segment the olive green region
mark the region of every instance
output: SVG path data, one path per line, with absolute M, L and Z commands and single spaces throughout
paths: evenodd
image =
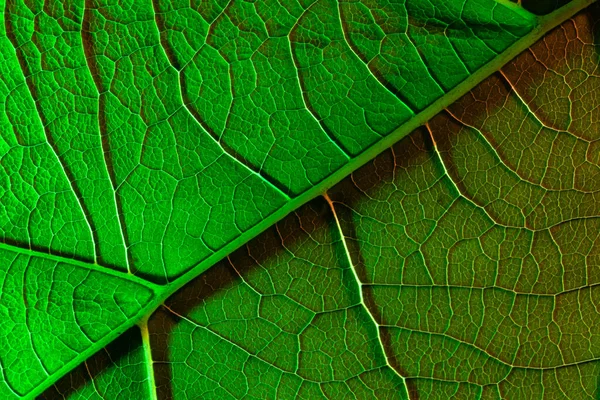
M 294 2 L 138 1 L 27 2 L 20 0 L 2 2 L 3 20 L 0 44 L 0 101 L 5 111 L 0 116 L 0 154 L 3 169 L 0 196 L 0 240 L 24 247 L 35 248 L 124 271 L 164 284 L 173 280 L 345 165 L 463 81 L 534 28 L 536 21 L 530 13 L 489 0 L 388 2 L 383 0 Z
M 83 364 L 76 368 L 41 395 L 40 400 L 120 400 L 149 399 L 148 376 L 145 365 L 145 361 L 139 329 L 132 328 L 102 350 L 91 357 Z M 87 383 L 93 379 L 93 386 Z
M 327 202 L 317 200 L 301 208 L 229 258 L 215 266 L 168 300 L 151 318 L 149 323 L 158 398 L 186 399 L 191 398 L 222 399 L 255 398 L 315 399 L 322 398 L 407 398 L 403 380 L 386 362 L 376 328 L 362 304 L 358 285 L 345 255 Z
M 59 372 L 69 362 L 85 351 L 97 345 L 100 340 L 138 314 L 140 310 L 154 298 L 153 292 L 140 284 L 99 271 L 46 258 L 36 257 L 2 248 L 0 252 L 0 264 L 2 268 L 0 275 L 0 346 L 0 398 L 9 399 L 22 397 Z
M 333 188 L 325 196 L 302 207 L 181 289 L 153 314 L 148 322 L 157 398 L 187 399 L 290 398 L 559 399 L 597 399 L 600 368 L 600 156 L 598 45 L 596 39 L 600 7 L 595 6 L 568 21 L 426 124 Z
M 461 398 L 597 398 L 600 348 L 600 160 L 598 156 L 600 85 L 597 62 L 598 43 L 594 43 L 598 6 L 563 24 L 500 71 L 415 132 L 330 192 L 338 213 L 351 258 L 364 287 L 363 294 L 378 323 L 392 365 L 397 365 L 416 397 L 445 398 L 448 393 Z

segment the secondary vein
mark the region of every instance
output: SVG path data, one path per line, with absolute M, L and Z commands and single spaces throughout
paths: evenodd
M 400 378 L 401 378 L 404 384 L 404 389 L 407 391 L 406 380 L 391 364 L 381 338 L 380 326 L 369 308 L 364 301 L 363 290 L 362 291 L 364 284 L 357 273 L 356 268 L 351 258 L 347 243 L 333 202 L 326 192 L 323 196 L 330 208 L 334 218 L 337 230 L 338 230 L 346 258 L 358 287 L 358 292 L 361 305 L 365 310 L 369 316 L 376 330 L 378 342 L 386 361 L 387 366 Z M 408 392 L 405 392 L 406 398 L 409 398 Z

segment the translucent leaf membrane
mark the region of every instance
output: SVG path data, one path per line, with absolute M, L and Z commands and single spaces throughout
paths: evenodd
M 362 281 L 364 297 L 378 324 L 390 361 L 402 373 L 414 398 L 531 398 L 581 398 L 597 397 L 598 355 L 598 315 L 597 269 L 600 265 L 600 244 L 596 217 L 562 221 L 552 228 L 511 227 L 494 221 L 484 207 L 478 206 L 457 188 L 452 176 L 447 174 L 427 130 L 416 132 L 353 176 L 353 180 L 331 192 L 353 262 Z M 465 151 L 473 154 L 473 168 L 484 167 L 483 156 L 472 152 L 473 143 L 454 146 L 453 152 Z M 436 130 L 435 122 L 450 116 L 439 116 L 431 125 L 434 139 L 451 132 Z M 469 131 L 463 128 L 459 136 Z
M 407 398 L 528 398 L 597 398 L 600 348 L 599 331 L 600 204 L 597 200 L 599 160 L 596 149 L 599 138 L 597 65 L 598 47 L 594 40 L 598 11 L 597 5 L 573 18 L 428 123 L 329 191 L 326 197 L 301 208 L 176 293 L 149 320 L 150 340 L 158 398 Z
M 503 52 L 538 26 L 531 14 L 487 0 L 424 3 L 414 0 L 401 3 L 367 2 L 360 4 L 323 0 L 282 5 L 277 2 L 186 2 L 91 0 L 77 2 L 1 1 L 0 48 L 0 188 L 0 248 L 8 253 L 0 266 L 4 312 L 9 318 L 0 331 L 6 346 L 0 347 L 0 397 L 34 396 L 138 319 L 183 281 L 167 288 L 154 300 L 155 282 L 167 285 L 193 268 L 200 272 L 318 193 L 318 186 L 355 168 L 367 151 L 460 84 L 485 65 L 503 57 Z M 428 86 L 426 91 L 412 85 L 416 76 Z M 443 58 L 437 57 L 437 48 L 443 49 Z
M 474 392 L 485 398 L 597 398 L 600 348 L 599 312 L 600 252 L 599 152 L 600 120 L 597 115 L 600 93 L 597 34 L 599 9 L 596 5 L 561 26 L 420 129 L 330 192 L 355 266 L 364 283 L 364 295 L 381 328 L 387 353 L 402 373 L 415 397 L 446 398 L 444 392 L 471 399 Z
M 6 397 L 31 397 L 142 317 L 186 281 L 351 170 L 415 125 L 471 87 L 525 44 L 590 0 L 577 0 L 554 19 L 536 19 L 520 8 L 487 0 L 452 2 L 321 1 L 282 5 L 278 2 L 109 2 L 91 0 L 80 3 L 6 1 L 0 38 L 0 100 L 6 112 L 0 114 L 0 202 L 0 242 L 7 255 L 0 274 L 7 325 L 2 332 L 7 345 L 0 347 L 0 394 Z M 369 291 L 365 267 L 352 258 L 355 244 L 345 239 L 349 210 L 322 211 L 314 204 L 314 229 L 329 233 L 287 252 L 289 269 L 280 279 L 289 285 L 252 283 L 236 264 L 270 261 L 230 257 L 232 284 L 243 282 L 258 311 L 244 309 L 251 300 L 227 299 L 220 308 L 226 317 L 196 315 L 194 307 L 165 306 L 150 320 L 157 367 L 164 364 L 177 383 L 167 390 L 164 375 L 147 373 L 151 395 L 199 390 L 236 397 L 248 392 L 286 397 L 288 392 L 310 397 L 318 395 L 403 396 L 414 391 L 413 378 L 396 359 L 386 313 L 371 304 L 380 299 Z M 546 230 L 567 258 L 579 259 L 583 250 L 569 248 L 569 232 L 551 236 L 568 217 L 574 232 L 593 232 L 593 227 L 576 225 L 577 218 L 594 219 L 594 131 L 586 123 L 596 123 L 596 109 L 578 105 L 577 97 L 596 93 L 583 76 L 596 74 L 576 66 L 563 73 L 573 107 L 567 113 L 572 120 L 563 128 L 553 112 L 539 111 L 549 101 L 518 86 L 534 85 L 523 71 L 536 72 L 537 64 L 525 61 L 518 71 L 505 70 L 503 77 L 546 128 L 574 136 L 573 155 L 589 142 L 588 163 L 567 163 L 568 155 L 552 153 L 542 177 L 531 174 L 498 148 L 499 170 L 506 166 L 523 181 L 508 190 L 516 176 L 491 173 L 497 193 L 487 185 L 477 190 L 482 166 L 452 152 L 465 143 L 437 137 L 438 152 L 457 196 L 481 212 L 481 223 L 534 232 Z M 466 100 L 462 107 L 432 122 L 429 128 L 485 136 L 501 135 L 470 114 L 482 112 Z M 268 314 L 286 308 L 287 298 L 307 313 L 293 329 Z M 232 345 L 230 359 L 221 361 L 192 336 Z M 117 362 L 113 373 L 97 374 L 80 388 L 92 385 L 101 396 L 116 394 L 101 380 L 122 374 Z M 268 323 L 258 338 L 238 332 L 256 313 Z M 520 283 L 512 289 L 542 296 L 556 288 L 536 281 Z M 566 271 L 562 291 L 584 287 L 590 278 Z M 341 277 L 323 277 L 322 272 L 291 271 L 307 259 L 317 271 L 329 268 L 343 272 Z M 451 282 L 438 271 L 428 270 L 433 287 Z M 168 283 L 187 272 L 186 277 L 159 291 L 150 281 Z M 202 364 L 173 361 L 176 356 L 217 365 L 207 370 Z M 239 311 L 229 332 L 227 304 Z M 482 147 L 475 142 L 476 160 L 489 161 Z M 457 387 L 479 391 L 478 383 L 466 382 Z M 326 204 L 347 204 L 332 194 Z M 174 320 L 172 331 L 159 331 L 170 319 Z M 256 376 L 268 369 L 268 385 Z M 148 346 L 144 348 L 145 360 L 152 360 Z M 484 237 L 487 231 L 464 231 Z M 477 253 L 468 247 L 462 258 Z M 541 272 L 543 262 L 532 256 Z M 204 378 L 223 383 L 217 387 Z

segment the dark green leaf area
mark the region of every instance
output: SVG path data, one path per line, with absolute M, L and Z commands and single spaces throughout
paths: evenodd
M 212 268 L 173 297 L 149 321 L 159 398 L 183 399 L 194 396 L 218 399 L 259 398 L 346 398 L 353 396 L 364 398 L 405 398 L 404 382 L 386 362 L 375 325 L 361 302 L 357 284 L 343 251 L 338 233 L 326 203 L 320 200 L 303 207 L 223 262 Z

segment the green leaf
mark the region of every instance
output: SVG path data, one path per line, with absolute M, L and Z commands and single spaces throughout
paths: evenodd
M 403 380 L 386 362 L 378 333 L 369 313 L 363 308 L 357 283 L 340 247 L 339 235 L 329 226 L 330 213 L 325 201 L 314 201 L 286 219 L 225 261 L 215 266 L 172 297 L 149 321 L 157 378 L 158 398 L 184 398 L 187 394 L 203 398 L 296 398 L 348 397 L 353 393 L 361 399 L 376 394 L 382 398 L 406 397 Z
M 299 257 L 313 265 L 344 272 L 342 277 L 305 276 L 301 269 L 284 289 L 285 276 L 271 280 L 272 290 L 210 306 L 225 314 L 203 318 L 167 306 L 146 323 L 151 311 L 183 285 L 241 245 L 335 183 L 431 117 L 591 0 L 579 0 L 541 19 L 516 6 L 491 0 L 379 2 L 304 2 L 282 5 L 278 1 L 181 3 L 177 2 L 107 3 L 90 0 L 82 4 L 5 2 L 0 47 L 0 100 L 3 104 L 1 141 L 0 238 L 5 256 L 2 293 L 11 325 L 1 327 L 7 342 L 17 336 L 17 349 L 0 350 L 1 387 L 8 397 L 33 397 L 137 322 L 141 325 L 142 347 L 132 346 L 131 361 L 140 367 L 140 352 L 148 374 L 157 355 L 151 347 L 157 318 L 168 311 L 188 324 L 183 328 L 163 332 L 166 353 L 157 359 L 169 360 L 171 348 L 181 348 L 179 355 L 205 361 L 210 349 L 199 353 L 194 347 L 229 334 L 231 359 L 210 370 L 179 370 L 173 378 L 180 390 L 217 390 L 195 376 L 215 375 L 229 394 L 315 395 L 402 396 L 412 390 L 399 366 L 389 356 L 389 337 L 381 334 L 381 311 L 372 311 L 372 299 L 359 290 L 363 277 L 351 257 L 349 244 L 336 230 L 288 253 L 290 265 Z M 106 372 L 93 374 L 94 395 L 111 397 L 110 381 L 137 394 L 141 373 L 128 371 L 117 361 Z M 226 329 L 229 312 L 249 331 L 252 326 L 250 300 L 263 304 L 266 295 L 276 298 L 265 312 L 264 336 L 240 346 L 244 336 Z M 518 218 L 524 189 L 495 203 L 487 187 L 470 202 L 501 218 Z M 314 316 L 302 332 L 272 318 L 269 313 L 299 304 Z M 170 386 L 150 372 L 144 384 L 152 390 Z M 296 336 L 302 358 L 281 351 Z M 270 382 L 245 381 L 246 362 L 249 376 L 264 370 Z M 474 179 L 469 169 L 455 160 L 457 171 L 447 171 Z M 293 287 L 299 294 L 290 305 L 284 292 Z M 582 203 L 581 212 L 594 213 L 593 207 Z M 333 216 L 317 213 L 327 226 Z M 339 218 L 334 225 L 343 230 L 347 221 Z M 298 314 L 291 326 L 309 317 Z M 217 330 L 210 321 L 224 319 Z M 189 338 L 205 336 L 200 343 Z M 282 392 L 268 392 L 267 385 Z
M 0 265 L 4 266 L 4 272 L 0 279 L 0 319 L 2 323 L 0 333 L 0 346 L 2 350 L 0 360 L 0 396 L 5 399 L 23 397 L 49 379 L 69 371 L 64 366 L 86 351 L 93 351 L 107 343 L 106 336 L 112 332 L 123 332 L 123 325 L 140 316 L 140 311 L 154 300 L 155 292 L 137 279 L 80 263 L 48 256 L 35 256 L 26 251 L 18 252 L 0 245 Z
M 276 219 L 310 197 L 315 185 L 325 185 L 334 172 L 357 165 L 358 156 L 408 122 L 414 123 L 414 116 L 492 61 L 540 24 L 531 14 L 487 0 L 426 3 L 415 1 L 402 5 L 320 2 L 283 6 L 275 1 L 261 2 L 260 6 L 244 2 L 193 5 L 156 1 L 132 5 L 91 1 L 82 4 L 6 2 L 2 44 L 3 102 L 5 106 L 3 148 L 6 186 L 1 239 L 7 242 L 42 249 L 129 272 L 165 284 L 201 263 L 204 270 L 236 240 L 256 235 L 264 218 Z
M 157 398 L 466 398 L 540 399 L 545 398 L 597 398 L 600 348 L 599 278 L 600 254 L 600 204 L 596 199 L 600 184 L 598 67 L 599 53 L 595 37 L 600 7 L 593 6 L 562 25 L 436 117 L 314 201 L 296 211 L 177 292 L 148 319 Z

